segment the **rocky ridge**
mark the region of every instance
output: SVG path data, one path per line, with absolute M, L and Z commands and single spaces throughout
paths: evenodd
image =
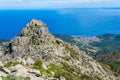
M 0 58 L 0 62 L 1 60 L 2 62 L 0 66 L 0 76 L 5 77 L 10 76 L 8 75 L 21 76 L 27 78 L 27 79 L 34 80 L 57 80 L 119 80 L 119 78 L 114 76 L 114 73 L 107 69 L 106 71 L 100 64 L 90 57 L 83 51 L 81 51 L 74 45 L 69 44 L 59 39 L 54 37 L 49 31 L 45 24 L 42 22 L 38 20 L 33 19 L 30 23 L 27 24 L 25 28 L 22 29 L 21 33 L 11 40 L 4 55 Z

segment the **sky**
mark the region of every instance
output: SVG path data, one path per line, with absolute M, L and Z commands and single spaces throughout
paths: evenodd
M 120 0 L 0 0 L 0 9 L 52 9 L 67 8 L 87 8 L 85 7 L 89 8 L 93 8 L 104 7 L 120 7 Z

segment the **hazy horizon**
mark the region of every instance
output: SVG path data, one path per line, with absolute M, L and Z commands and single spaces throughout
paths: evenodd
M 91 7 L 95 8 L 104 7 L 120 7 L 120 1 L 118 0 L 0 0 L 0 9 L 54 9 L 69 8 L 91 8 Z

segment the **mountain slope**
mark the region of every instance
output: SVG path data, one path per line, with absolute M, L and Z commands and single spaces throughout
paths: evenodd
M 114 34 L 104 34 L 100 35 L 94 37 L 88 38 L 77 36 L 73 36 L 59 35 L 55 35 L 56 37 L 61 39 L 67 42 L 77 45 L 79 48 L 79 49 L 83 50 L 87 52 L 87 54 L 89 54 L 94 57 L 97 56 L 101 55 L 99 54 L 109 53 L 113 52 L 117 50 L 120 50 L 120 35 Z
M 55 36 L 63 40 L 72 44 L 74 44 L 79 47 L 79 49 L 83 50 L 84 51 L 95 59 L 99 62 L 102 63 L 103 66 L 107 66 L 109 65 L 112 70 L 116 72 L 116 75 L 119 75 L 120 73 L 120 53 L 119 55 L 120 51 L 119 53 L 120 47 L 120 35 L 114 34 L 104 34 L 91 38 L 84 38 L 77 36 L 56 35 Z M 108 65 L 105 65 L 106 64 Z
M 102 34 L 104 35 L 100 35 L 96 36 L 102 41 L 98 42 L 93 42 L 89 45 L 95 46 L 100 48 L 100 49 L 97 53 L 98 57 L 99 55 L 100 54 L 109 53 L 113 52 L 117 50 L 120 50 L 120 40 L 119 42 L 120 38 L 120 35 L 112 34 Z
M 96 61 L 97 60 L 100 62 L 110 65 L 110 66 L 114 71 L 119 73 L 120 75 L 120 51 L 116 51 L 116 52 L 101 54 L 100 56 L 96 57 Z
M 93 57 L 97 54 L 95 53 L 98 53 L 100 50 L 101 49 L 97 46 L 92 45 L 95 43 L 99 43 L 102 41 L 97 37 L 87 38 L 78 36 L 74 36 L 62 35 L 57 34 L 56 36 L 55 34 L 55 37 L 59 38 L 66 42 L 70 43 L 77 46 L 79 49 L 84 51 L 89 55 Z
M 85 52 L 81 51 L 74 45 L 69 44 L 59 39 L 54 37 L 48 30 L 48 29 L 44 23 L 40 21 L 36 20 L 32 20 L 29 24 L 27 24 L 25 28 L 21 31 L 21 33 L 11 40 L 4 55 L 0 58 L 0 62 L 1 60 L 3 64 L 4 62 L 4 67 L 8 67 L 7 68 L 9 72 L 7 75 L 8 76 L 12 74 L 18 76 L 20 76 L 29 77 L 31 80 L 36 78 L 36 80 L 45 80 L 53 78 L 55 79 L 66 80 L 117 80 L 117 77 L 114 76 L 114 73 L 109 70 L 106 71 L 100 64 L 86 54 Z M 37 75 L 31 75 L 31 74 L 36 73 L 33 69 L 38 70 L 39 70 L 41 74 L 39 76 Z M 24 76 L 23 74 L 21 75 L 20 73 L 24 73 Z M 29 72 L 30 70 L 31 72 L 31 73 Z

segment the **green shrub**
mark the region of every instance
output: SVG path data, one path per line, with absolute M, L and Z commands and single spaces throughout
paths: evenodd
M 36 60 L 33 66 L 33 68 L 39 70 L 40 72 L 49 74 L 50 72 L 48 70 L 43 68 L 42 65 L 42 61 L 40 60 Z
M 54 64 L 50 64 L 48 69 L 49 71 L 53 71 L 60 70 L 62 68 Z
M 63 68 L 64 70 L 69 71 L 71 70 L 69 64 L 66 62 L 62 62 Z
M 77 59 L 78 61 L 79 57 L 79 56 L 77 52 L 71 48 L 70 48 L 68 44 L 63 44 L 66 46 L 66 50 L 70 51 L 70 55 L 73 59 Z
M 59 44 L 62 42 L 58 40 L 57 41 L 56 39 L 56 43 Z
M 87 75 L 83 74 L 82 74 L 81 77 L 78 77 L 82 80 L 95 80 Z
M 74 80 L 77 76 L 78 78 L 78 75 L 74 75 L 72 72 L 72 68 L 69 66 L 70 65 L 65 62 L 60 63 L 64 66 L 59 66 L 55 64 L 50 64 L 48 69 L 49 71 L 53 71 L 55 73 L 54 77 L 57 78 L 61 76 L 65 78 L 67 80 Z
M 14 66 L 18 64 L 18 62 L 9 62 L 4 66 L 7 68 L 12 67 L 10 66 Z
M 65 59 L 67 61 L 71 60 L 69 59 L 71 58 L 67 55 L 64 57 L 62 58 Z
M 39 59 L 35 61 L 34 65 L 37 66 L 42 66 L 42 61 Z
M 61 69 L 62 70 L 59 70 L 55 71 L 55 73 L 54 77 L 56 78 L 62 76 L 67 80 L 74 80 L 74 76 L 70 73 L 66 71 Z

